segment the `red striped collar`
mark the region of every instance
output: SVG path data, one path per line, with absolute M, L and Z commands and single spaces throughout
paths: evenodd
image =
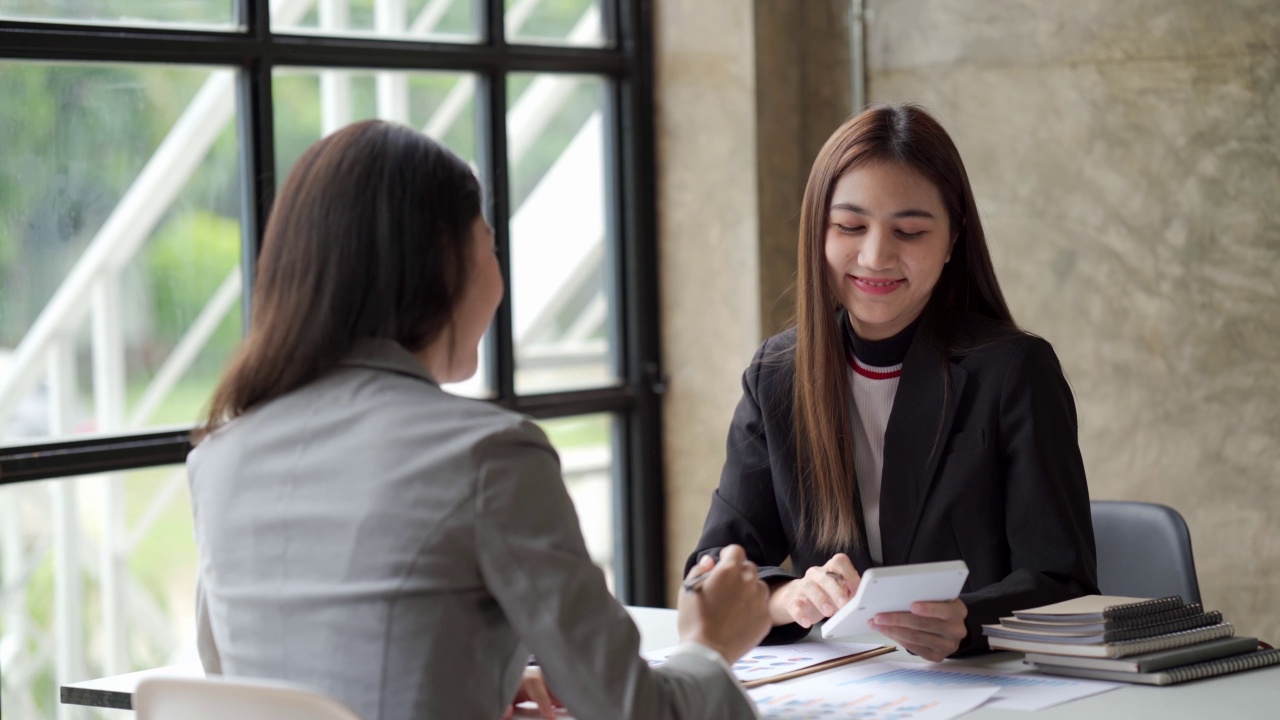
M 858 374 L 869 379 L 878 380 L 885 380 L 897 378 L 901 375 L 901 364 L 887 368 L 878 368 L 865 365 L 859 361 L 854 357 L 849 357 L 849 364 L 854 371 Z

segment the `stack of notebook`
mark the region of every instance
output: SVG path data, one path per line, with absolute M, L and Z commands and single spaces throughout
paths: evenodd
M 1160 685 L 1166 685 L 1271 665 L 1280 664 L 1280 650 L 1260 650 L 1257 638 L 1234 637 L 1234 629 L 1217 611 L 1205 612 L 1199 603 L 1185 604 L 1176 596 L 1154 599 L 1094 595 L 1014 613 L 1014 617 L 1002 618 L 999 624 L 983 626 L 991 648 L 1026 652 L 1025 661 L 1045 673 L 1076 677 Z

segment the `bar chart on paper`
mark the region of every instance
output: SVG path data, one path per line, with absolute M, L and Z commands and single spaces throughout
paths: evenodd
M 995 693 L 996 687 L 936 688 L 920 689 L 907 686 L 863 688 L 836 687 L 814 679 L 761 687 L 749 693 L 756 702 L 762 717 L 772 720 L 949 720 L 977 708 Z
M 946 666 L 891 661 L 878 663 L 860 668 L 844 669 L 831 674 L 829 681 L 835 687 L 870 689 L 883 686 L 901 686 L 919 688 L 954 688 L 970 686 L 996 686 L 998 691 L 987 706 L 994 708 L 1029 711 L 1036 711 L 1066 702 L 1097 694 L 1120 687 L 1118 683 L 1066 680 L 1030 672 L 1011 672 L 976 668 L 957 669 Z
M 806 642 L 794 644 L 758 647 L 747 653 L 732 665 L 732 671 L 743 682 L 762 680 L 851 655 L 878 649 L 881 645 L 826 642 Z M 650 666 L 658 666 L 668 661 L 677 648 L 672 647 L 643 653 Z

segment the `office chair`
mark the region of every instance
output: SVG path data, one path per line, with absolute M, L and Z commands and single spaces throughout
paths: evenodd
M 215 677 L 205 678 L 152 678 L 141 681 L 132 695 L 132 704 L 138 720 L 225 720 L 232 717 L 238 720 L 362 720 L 356 713 L 341 703 L 302 686 L 272 681 Z
M 1093 501 L 1091 507 L 1097 551 L 1099 589 L 1102 594 L 1135 597 L 1159 597 L 1179 594 L 1187 604 L 1201 601 L 1195 568 L 1189 531 L 1181 515 L 1172 508 L 1159 504 L 1125 501 Z

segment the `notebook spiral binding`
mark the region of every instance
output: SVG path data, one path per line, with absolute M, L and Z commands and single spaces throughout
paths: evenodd
M 1213 611 L 1199 616 L 1172 621 L 1162 626 L 1160 636 L 1185 631 L 1222 623 L 1222 614 L 1218 611 Z M 1151 637 L 1150 627 L 1111 631 L 1106 634 L 1109 642 L 1120 642 Z
M 1191 634 L 1204 635 L 1197 641 L 1204 641 L 1234 636 L 1234 627 L 1229 623 L 1223 623 L 1147 638 L 1142 638 L 1111 643 L 1109 645 L 1119 648 L 1142 648 L 1141 652 L 1155 652 L 1184 646 L 1183 638 Z
M 1165 671 L 1169 676 L 1173 683 L 1179 683 L 1219 675 L 1227 674 L 1264 667 L 1280 663 L 1280 649 L 1259 651 L 1249 654 L 1190 665 Z
M 1144 615 L 1176 609 L 1183 605 L 1182 599 L 1178 596 L 1169 596 L 1117 607 L 1109 608 L 1102 614 L 1105 619 L 1117 618 L 1125 618 Z
M 1142 628 L 1168 623 L 1187 618 L 1201 616 L 1206 612 L 1200 603 L 1191 603 L 1175 609 L 1137 617 L 1111 620 L 1106 620 L 1114 630 L 1126 630 Z

